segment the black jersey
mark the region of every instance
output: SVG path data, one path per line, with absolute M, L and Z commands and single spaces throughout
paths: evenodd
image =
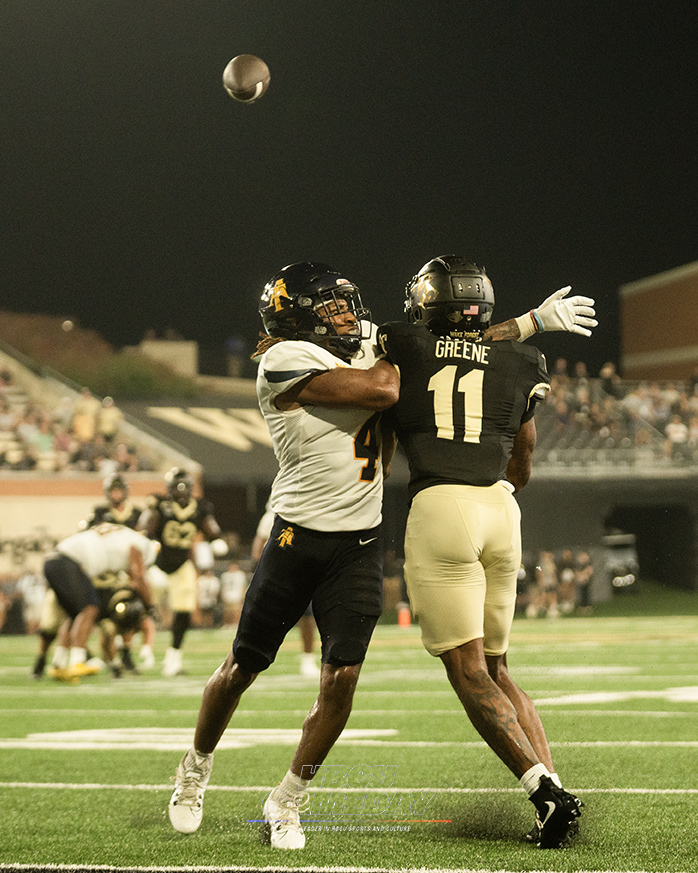
M 141 511 L 128 501 L 121 511 L 112 506 L 107 504 L 98 504 L 83 525 L 87 528 L 94 527 L 103 523 L 110 523 L 123 525 L 135 530 L 141 514 Z
M 213 514 L 212 504 L 208 501 L 192 498 L 185 508 L 166 496 L 153 495 L 148 501 L 148 508 L 156 514 L 158 521 L 153 538 L 161 543 L 161 548 L 155 564 L 166 573 L 172 573 L 185 563 L 188 558 L 197 534 L 202 529 L 205 518 Z
M 532 417 L 536 398 L 544 395 L 549 383 L 544 357 L 538 349 L 511 341 L 485 343 L 438 337 L 421 325 L 394 323 L 379 328 L 378 341 L 388 360 L 399 367 L 401 378 L 400 396 L 397 404 L 384 415 L 393 426 L 408 459 L 410 470 L 410 500 L 419 490 L 438 484 L 465 484 L 487 487 L 504 477 L 515 437 L 523 423 Z

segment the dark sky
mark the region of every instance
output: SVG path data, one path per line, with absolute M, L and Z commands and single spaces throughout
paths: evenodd
M 539 341 L 545 351 L 599 364 L 618 357 L 617 286 L 698 259 L 698 88 L 698 70 L 691 49 L 695 27 L 695 4 L 604 2 L 383 0 L 4 0 L 0 4 L 0 308 L 73 316 L 117 345 L 138 343 L 147 329 L 171 327 L 217 351 L 228 336 L 241 336 L 253 347 L 259 324 L 256 308 L 263 283 L 285 263 L 315 258 L 337 266 L 358 283 L 377 321 L 401 317 L 404 284 L 425 261 L 437 254 L 459 252 L 486 266 L 497 293 L 496 321 L 520 313 L 563 284 L 596 298 L 601 324 L 592 340 L 549 337 Z M 264 57 L 273 77 L 267 94 L 252 106 L 237 104 L 222 90 L 221 73 L 229 59 L 244 52 Z

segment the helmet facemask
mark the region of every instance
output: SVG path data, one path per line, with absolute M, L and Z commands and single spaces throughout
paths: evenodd
M 312 294 L 312 314 L 316 320 L 313 326 L 313 341 L 325 346 L 343 358 L 351 358 L 360 351 L 362 340 L 368 338 L 364 333 L 364 323 L 370 320 L 370 312 L 363 306 L 358 289 L 349 284 L 347 288 L 352 290 L 330 289 Z M 333 318 L 350 312 L 356 321 L 346 333 L 339 333 Z
M 120 506 L 127 500 L 129 493 L 129 488 L 127 483 L 123 477 L 119 474 L 112 474 L 105 479 L 103 483 L 103 491 L 110 505 L 116 507 Z
M 181 506 L 186 507 L 191 500 L 193 492 L 194 482 L 190 474 L 185 470 L 178 468 L 174 468 L 166 475 L 165 480 L 170 498 Z
M 370 312 L 363 306 L 358 287 L 327 265 L 304 262 L 287 266 L 267 284 L 261 299 L 260 312 L 266 332 L 270 337 L 314 342 L 344 359 L 349 359 L 360 351 L 362 340 L 370 338 L 361 321 L 370 321 Z M 352 313 L 356 321 L 356 326 L 352 325 L 351 332 L 339 332 L 333 319 L 346 312 Z

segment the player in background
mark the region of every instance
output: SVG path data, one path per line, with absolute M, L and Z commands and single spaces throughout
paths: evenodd
M 304 721 L 301 740 L 287 773 L 266 800 L 263 811 L 274 848 L 300 849 L 306 844 L 299 813 L 312 777 L 342 732 L 351 711 L 353 695 L 369 641 L 381 610 L 383 550 L 381 540 L 382 477 L 380 413 L 398 400 L 398 374 L 388 362 L 375 362 L 373 331 L 356 286 L 330 266 L 302 262 L 285 267 L 266 285 L 259 308 L 267 334 L 255 353 L 262 356 L 257 381 L 258 396 L 280 467 L 272 488 L 271 507 L 276 516 L 272 531 L 248 590 L 232 651 L 206 684 L 192 747 L 180 760 L 168 812 L 174 829 L 193 834 L 201 824 L 204 793 L 211 773 L 214 751 L 246 689 L 273 661 L 284 638 L 312 601 L 321 641 L 322 665 L 319 696 Z M 517 323 L 502 330 L 520 333 Z
M 125 478 L 118 472 L 106 477 L 102 484 L 106 502 L 97 504 L 87 518 L 80 522 L 77 529 L 85 530 L 103 523 L 119 524 L 135 529 L 141 512 L 129 499 L 129 489 Z M 68 619 L 65 628 L 60 628 L 66 620 L 65 613 L 61 610 L 56 601 L 54 592 L 49 588 L 46 592 L 43 605 L 38 633 L 39 639 L 39 650 L 33 671 L 34 678 L 38 678 L 43 674 L 49 649 L 54 640 L 60 635 L 59 647 L 64 647 L 69 634 L 70 620 Z M 155 624 L 152 616 L 145 615 L 143 621 L 144 645 L 140 653 L 146 667 L 153 658 L 152 647 L 155 636 Z M 125 650 L 121 647 L 121 661 L 127 669 L 136 670 L 127 645 Z M 108 579 L 92 580 L 96 587 L 113 587 L 116 579 Z M 52 675 L 61 675 L 61 669 L 54 660 L 51 670 Z
M 407 286 L 406 310 L 411 323 L 386 324 L 378 330 L 378 345 L 401 374 L 400 400 L 383 418 L 392 426 L 407 456 L 410 470 L 409 512 L 405 536 L 405 575 L 411 606 L 419 622 L 425 649 L 442 660 L 453 688 L 477 731 L 517 778 L 535 806 L 538 818 L 529 838 L 543 848 L 559 848 L 577 829 L 582 803 L 563 789 L 555 771 L 544 728 L 532 700 L 514 682 L 507 667 L 507 652 L 515 605 L 517 576 L 521 563 L 520 509 L 512 494 L 527 485 L 536 438 L 534 407 L 550 387 L 545 360 L 539 349 L 510 341 L 486 342 L 495 296 L 486 272 L 465 258 L 451 255 L 429 260 Z M 581 316 L 586 329 L 595 325 L 591 304 Z
M 301 636 L 302 651 L 300 661 L 300 674 L 308 678 L 319 678 L 321 672 L 317 665 L 314 651 L 316 624 L 312 609 L 312 603 L 310 603 L 301 617 L 297 625 Z M 251 549 L 251 556 L 255 563 L 259 562 L 265 545 L 269 538 L 274 522 L 274 513 L 268 506 L 258 524 Z
M 95 578 L 109 574 L 116 576 L 121 573 L 128 574 L 130 585 L 140 596 L 147 609 L 152 605 L 150 588 L 145 577 L 146 568 L 154 562 L 159 545 L 124 525 L 102 524 L 96 527 L 79 532 L 61 541 L 54 552 L 47 556 L 44 566 L 44 571 L 48 584 L 54 592 L 58 603 L 71 620 L 67 646 L 60 652 L 58 647 L 53 659 L 62 673 L 57 677 L 70 682 L 97 671 L 86 663 L 86 645 L 91 631 L 112 591 L 106 588 L 103 594 L 92 584 Z
M 121 473 L 114 473 L 104 478 L 103 487 L 106 503 L 97 504 L 91 514 L 80 524 L 80 529 L 86 529 L 104 523 L 120 524 L 136 530 L 142 510 L 135 506 L 129 498 L 129 484 Z M 139 655 L 145 669 L 151 669 L 155 662 L 153 649 L 156 632 L 155 621 L 151 614 L 144 613 L 139 629 L 143 635 L 143 643 Z M 128 672 L 138 672 L 131 653 L 131 644 L 134 634 L 134 629 L 130 629 L 116 635 L 114 642 L 122 665 Z M 111 587 L 111 580 L 104 580 L 105 584 L 100 587 Z
M 197 571 L 192 558 L 192 550 L 195 542 L 201 535 L 210 543 L 214 555 L 218 557 L 227 554 L 227 545 L 221 537 L 221 530 L 214 516 L 212 503 L 193 497 L 194 479 L 185 469 L 174 467 L 165 476 L 167 495 L 151 495 L 137 527 L 162 545 L 155 565 L 167 575 L 169 604 L 172 614 L 171 644 L 166 651 L 162 670 L 163 676 L 172 677 L 183 672 L 181 647 L 197 603 Z

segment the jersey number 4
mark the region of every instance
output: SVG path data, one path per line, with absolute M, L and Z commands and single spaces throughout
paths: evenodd
M 483 405 L 483 387 L 484 371 L 475 369 L 471 370 L 457 380 L 457 365 L 449 365 L 444 367 L 431 377 L 428 384 L 428 390 L 433 393 L 434 418 L 437 431 L 437 438 L 451 440 L 455 440 L 454 417 L 454 407 L 461 394 L 465 417 L 465 428 L 461 440 L 465 442 L 479 443 L 482 427 Z
M 365 460 L 359 479 L 363 481 L 371 482 L 375 480 L 379 449 L 377 429 L 381 413 L 376 413 L 361 426 L 354 439 L 354 455 L 356 459 Z

